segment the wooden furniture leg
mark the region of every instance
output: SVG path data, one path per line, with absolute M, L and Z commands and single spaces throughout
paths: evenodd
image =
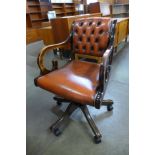
M 64 127 L 62 123 L 64 120 L 65 119 L 69 117 L 77 108 L 78 106 L 77 107 L 74 103 L 70 103 L 67 108 L 66 110 L 60 118 L 53 124 L 52 125 L 50 128 L 51 131 L 57 136 L 59 136 L 62 132 L 63 129 L 61 128 L 65 128 Z
M 84 106 L 80 106 L 81 109 L 84 115 L 92 130 L 95 135 L 94 138 L 95 143 L 100 143 L 101 142 L 101 138 L 102 136 L 96 125 L 93 120 L 90 114 L 86 105 L 82 105 Z

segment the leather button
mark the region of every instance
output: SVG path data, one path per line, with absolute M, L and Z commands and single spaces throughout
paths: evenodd
M 97 38 L 96 37 L 95 42 L 98 42 L 100 40 Z
M 101 21 L 100 20 L 97 24 L 97 26 L 100 26 L 101 25 Z
M 91 33 L 94 34 L 94 28 Z
M 86 48 L 86 46 L 83 46 L 83 50 L 87 49 Z
M 99 34 L 102 34 L 103 33 L 103 29 L 99 31 Z
M 78 45 L 76 45 L 75 48 L 78 49 Z
M 87 40 L 87 42 L 90 42 L 90 37 L 88 37 Z
M 80 36 L 79 39 L 79 41 L 82 41 L 82 36 Z
M 78 24 L 81 26 L 83 26 L 83 22 L 82 22 Z
M 91 50 L 94 50 L 94 46 L 91 46 Z
M 89 21 L 89 26 L 93 25 L 92 24 L 92 20 L 90 23 Z
M 75 29 L 75 32 L 78 33 L 78 29 Z

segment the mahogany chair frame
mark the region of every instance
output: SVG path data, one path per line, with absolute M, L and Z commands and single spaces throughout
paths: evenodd
M 112 111 L 113 109 L 113 101 L 111 100 L 105 100 L 103 99 L 106 87 L 109 79 L 112 61 L 114 48 L 113 43 L 114 45 L 114 36 L 115 32 L 116 20 L 112 20 L 111 22 L 110 31 L 110 37 L 108 46 L 107 50 L 103 53 L 103 61 L 100 65 L 99 82 L 96 95 L 95 98 L 94 104 L 95 108 L 100 109 L 101 105 L 107 106 L 107 111 Z M 92 130 L 94 134 L 94 139 L 95 143 L 100 143 L 102 135 L 101 134 L 94 122 L 90 114 L 86 105 L 82 105 L 56 96 L 52 99 L 56 100 L 58 105 L 61 105 L 62 102 L 70 102 L 66 110 L 63 114 L 50 128 L 53 133 L 57 136 L 61 134 L 62 131 L 64 126 L 63 125 L 64 119 L 68 118 L 77 108 L 80 108 L 82 111 Z M 62 49 L 69 48 L 73 49 L 72 44 L 73 46 L 73 33 L 71 32 L 69 37 L 63 42 L 57 44 L 49 45 L 43 48 L 39 54 L 38 57 L 37 61 L 40 71 L 40 76 L 44 75 L 54 70 L 58 69 L 58 62 L 55 60 L 52 61 L 52 70 L 49 70 L 45 67 L 44 62 L 44 57 L 47 52 L 51 52 L 55 49 L 59 48 Z M 75 59 L 74 58 L 74 53 L 72 52 L 71 60 Z M 34 79 L 34 82 L 37 87 L 37 83 L 36 81 L 38 77 Z M 72 28 L 74 26 L 74 22 L 73 24 Z M 60 51 L 64 51 L 66 50 L 62 50 Z

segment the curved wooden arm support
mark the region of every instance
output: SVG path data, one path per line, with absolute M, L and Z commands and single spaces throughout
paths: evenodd
M 41 72 L 41 74 L 46 74 L 50 72 L 51 71 L 47 69 L 44 65 L 44 57 L 47 52 L 51 52 L 52 51 L 53 53 L 52 49 L 59 48 L 69 47 L 66 45 L 70 45 L 68 43 L 69 39 L 66 40 L 66 41 L 56 44 L 49 45 L 44 47 L 40 52 L 38 56 L 37 62 L 40 70 Z
M 106 76 L 108 75 L 106 75 L 109 69 L 109 64 L 110 66 L 112 62 L 113 52 L 113 47 L 114 41 L 115 35 L 114 37 L 115 32 L 115 28 L 117 21 L 118 20 L 113 20 L 111 24 L 110 31 L 110 40 L 108 48 L 103 55 L 103 62 L 100 67 L 99 80 L 99 84 L 96 91 L 97 91 L 95 98 L 95 104 L 94 104 L 97 109 L 99 109 L 102 102 L 105 90 L 107 83 L 108 76 L 107 78 Z
M 113 49 L 113 47 L 109 48 L 108 48 L 103 55 L 103 66 L 105 66 L 105 68 L 108 64 L 109 58 L 112 53 Z
M 103 55 L 103 62 L 100 67 L 99 79 L 99 83 L 100 91 L 104 91 L 104 86 L 103 86 L 105 82 L 106 78 L 105 77 L 106 71 L 109 66 L 110 64 L 111 66 L 112 60 L 109 58 L 113 57 L 113 52 L 112 54 L 113 50 L 113 47 L 109 48 L 108 48 Z
M 105 92 L 106 84 L 107 86 L 106 77 L 106 72 L 107 68 L 111 62 L 109 62 L 110 56 L 112 56 L 112 54 L 113 48 L 111 47 L 110 49 L 109 47 L 103 55 L 103 64 L 102 62 L 100 66 L 99 79 L 99 84 L 97 88 L 97 91 L 95 99 L 95 106 L 98 110 L 99 109 L 102 102 L 103 97 Z

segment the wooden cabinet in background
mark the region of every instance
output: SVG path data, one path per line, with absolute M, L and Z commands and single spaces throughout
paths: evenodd
M 39 31 L 40 35 L 40 36 L 44 43 L 44 45 L 54 44 L 55 43 L 53 34 L 52 29 L 52 27 L 50 26 L 46 27 L 39 28 L 41 29 Z
M 116 50 L 115 51 L 117 54 L 117 48 L 122 41 L 126 39 L 127 39 L 127 38 L 129 34 L 129 18 L 114 18 L 112 19 L 117 19 L 116 30 L 115 31 L 115 35 L 114 46 Z
M 117 4 L 124 4 L 129 3 L 129 0 L 114 0 L 114 3 Z
M 129 4 L 127 3 L 123 3 L 125 4 L 113 4 L 112 7 L 111 12 L 112 10 L 111 14 L 112 12 L 112 16 L 113 18 L 117 17 L 115 18 L 122 17 L 129 17 Z
M 111 6 L 112 5 L 103 3 L 97 2 L 93 3 L 90 3 L 88 6 L 88 13 L 102 13 L 102 16 L 111 16 Z
M 51 20 L 52 31 L 54 36 L 54 39 L 55 43 L 59 43 L 64 41 L 65 40 L 66 40 L 70 33 L 71 28 L 73 21 L 79 18 L 97 17 L 101 17 L 101 13 L 98 13 L 94 14 L 87 14 L 72 16 L 68 16 L 60 18 L 56 18 Z
M 48 21 L 47 13 L 50 9 L 51 10 L 50 4 L 47 0 L 47 2 L 43 2 L 38 0 L 27 0 L 26 11 L 27 19 L 26 17 L 27 22 L 26 20 L 27 23 L 29 19 L 30 23 L 32 24 L 26 25 L 30 28 L 31 27 L 35 28 L 33 27 L 40 27 L 42 22 Z
M 44 44 L 47 45 L 52 44 L 59 43 L 63 41 L 69 36 L 71 28 L 71 26 L 74 20 L 79 18 L 96 17 L 100 17 L 101 15 L 101 13 L 96 13 L 98 14 L 87 14 L 71 16 L 68 16 L 52 19 L 51 22 L 44 22 L 40 25 L 42 25 L 42 28 L 32 28 L 27 30 L 27 34 L 26 38 L 27 44 L 38 40 L 43 40 Z M 32 31 L 32 35 L 30 35 L 31 33 Z M 38 34 L 38 39 L 37 37 Z
M 74 3 L 51 3 L 51 1 L 49 0 L 27 0 L 26 3 L 26 44 L 37 41 L 42 39 L 45 40 L 45 44 L 49 44 L 47 43 L 49 42 L 53 43 L 53 35 L 50 34 L 52 34 L 51 31 L 48 26 L 50 25 L 49 22 L 48 17 L 47 15 L 48 11 L 56 11 L 56 16 L 59 17 L 74 15 L 76 15 L 77 14 Z
M 112 4 L 96 2 L 97 3 L 90 3 L 88 6 L 88 12 L 91 13 L 97 13 L 101 12 L 102 14 L 102 16 L 110 16 L 114 18 L 124 17 L 128 17 L 129 15 L 129 5 L 128 3 L 118 4 Z
M 28 22 L 27 27 L 31 27 L 36 28 L 41 27 L 42 23 L 42 22 L 46 22 L 48 21 L 48 17 L 47 15 L 48 11 L 55 11 L 56 13 L 56 17 L 61 17 L 65 16 L 76 15 L 77 13 L 76 9 L 75 8 L 75 4 L 73 3 L 52 3 L 48 0 L 44 1 L 36 0 L 27 0 L 26 9 L 26 21 Z
M 33 42 L 41 40 L 40 33 L 39 34 L 39 29 L 29 28 L 27 28 L 26 33 L 26 44 L 32 43 Z
M 52 8 L 55 12 L 56 10 L 56 16 L 59 17 L 67 16 L 72 15 L 76 15 L 77 13 L 75 8 L 75 4 L 73 3 L 52 3 Z

